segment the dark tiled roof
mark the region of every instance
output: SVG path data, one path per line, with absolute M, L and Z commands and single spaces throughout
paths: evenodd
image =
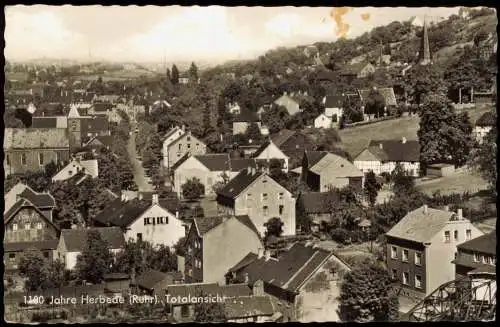
M 61 232 L 61 236 L 64 240 L 65 245 L 68 252 L 79 252 L 83 250 L 86 246 L 88 234 L 89 230 L 97 230 L 102 238 L 108 245 L 110 249 L 115 249 L 122 248 L 125 243 L 124 235 L 122 231 L 119 227 L 100 227 L 102 228 L 83 229 L 85 228 L 73 229 L 63 229 Z
M 104 102 L 93 103 L 94 111 L 97 112 L 105 112 L 112 109 L 113 108 L 113 104 Z
M 248 110 L 242 110 L 240 114 L 234 118 L 233 122 L 250 122 L 248 123 L 255 122 L 259 122 L 260 120 L 258 116 L 255 112 Z
M 31 202 L 21 199 L 17 201 L 4 213 L 4 224 L 8 222 L 17 212 L 19 210 L 24 206 L 27 205 L 32 205 L 32 203 Z
M 209 217 L 195 218 L 194 221 L 200 235 L 201 236 L 202 236 L 209 231 L 222 223 L 227 217 L 218 216 L 216 217 Z
M 496 124 L 496 120 L 492 112 L 487 112 L 480 116 L 480 118 L 476 121 L 475 125 L 477 126 L 484 127 L 494 126 Z
M 473 239 L 458 245 L 457 248 L 461 249 L 490 254 L 496 255 L 496 231 L 492 232 Z
M 50 240 L 30 242 L 16 242 L 12 243 L 8 242 L 3 244 L 5 252 L 13 252 L 24 251 L 30 249 L 35 249 L 43 251 L 44 250 L 53 250 L 57 248 L 59 240 L 55 238 L 54 240 Z
M 287 140 L 293 136 L 297 132 L 286 129 L 284 129 L 280 131 L 272 136 L 271 137 L 273 143 L 279 147 L 284 144 Z
M 310 168 L 320 161 L 320 160 L 324 157 L 329 153 L 326 151 L 306 151 L 305 154 L 307 156 L 308 164 L 308 168 Z
M 177 161 L 175 163 L 170 169 L 172 171 L 174 171 L 181 165 L 191 157 L 191 154 L 189 153 L 187 153 L 184 155 Z
M 318 214 L 329 213 L 328 203 L 336 193 L 332 192 L 311 192 L 307 193 L 302 193 L 297 201 L 302 201 L 304 208 L 305 212 L 309 214 Z
M 248 253 L 243 259 L 234 266 L 228 270 L 230 271 L 228 272 L 236 272 L 241 269 L 249 265 L 253 262 L 258 259 L 258 255 L 254 253 Z
M 47 193 L 39 193 L 35 192 L 30 188 L 26 188 L 18 196 L 27 199 L 36 206 L 40 208 L 53 207 L 55 207 L 55 201 L 53 197 L 49 194 Z
M 232 158 L 231 161 L 231 171 L 236 172 L 246 169 L 249 167 L 254 168 L 258 167 L 257 166 L 256 160 L 252 158 Z
M 225 314 L 226 318 L 231 319 L 245 318 L 249 317 L 266 316 L 272 316 L 274 313 L 274 308 L 270 298 L 267 296 L 246 296 L 242 297 L 238 297 L 231 299 L 225 299 Z
M 382 161 L 393 161 L 400 162 L 404 161 L 409 162 L 418 162 L 420 159 L 420 143 L 416 140 L 408 140 L 404 143 L 400 140 L 372 140 L 369 144 L 369 151 L 376 156 Z M 382 148 L 380 148 L 380 144 L 382 144 Z
M 32 117 L 32 123 L 31 127 L 34 128 L 56 128 L 57 126 L 57 118 L 55 117 Z
M 106 273 L 108 274 L 104 274 L 104 276 L 103 276 L 105 280 L 116 280 L 129 279 L 130 277 L 128 274 L 124 273 Z
M 140 201 L 135 199 L 130 201 L 124 202 L 119 197 L 113 201 L 101 212 L 93 219 L 102 224 L 116 226 L 124 228 L 127 227 L 139 217 L 151 204 L 150 202 Z
M 253 283 L 259 280 L 290 291 L 296 291 L 305 282 L 312 272 L 319 268 L 320 263 L 334 253 L 297 243 L 292 246 L 292 247 L 282 254 L 276 259 L 271 258 L 266 261 L 265 258 L 258 258 L 244 267 L 238 272 L 238 276 L 243 276 L 248 274 L 249 282 Z M 240 261 L 236 266 L 241 265 Z
M 251 220 L 248 215 L 239 215 L 234 217 L 237 219 L 246 226 L 253 231 L 258 235 L 259 235 L 259 232 L 254 224 Z
M 97 136 L 96 139 L 97 140 L 105 146 L 111 147 L 113 140 L 113 136 L 109 135 L 104 135 L 102 136 Z
M 143 288 L 150 290 L 154 289 L 154 286 L 158 283 L 168 278 L 168 274 L 155 270 L 148 270 L 137 277 L 136 282 L 137 285 Z
M 248 170 L 243 170 L 227 183 L 222 189 L 218 191 L 217 195 L 223 196 L 229 198 L 235 198 L 245 189 L 260 177 L 264 174 L 256 170 L 255 169 L 255 173 L 249 172 L 248 174 Z
M 81 127 L 85 129 L 90 133 L 93 133 L 107 131 L 109 130 L 109 122 L 107 118 L 108 117 L 104 117 L 94 116 L 93 117 L 84 119 L 82 121 L 83 124 L 86 124 L 86 126 Z
M 204 155 L 196 155 L 195 158 L 211 171 L 224 171 L 229 170 L 229 160 L 230 162 L 229 154 L 206 154 Z
M 326 96 L 325 107 L 328 108 L 338 108 L 343 107 L 344 99 L 345 97 L 341 95 L 328 95 Z

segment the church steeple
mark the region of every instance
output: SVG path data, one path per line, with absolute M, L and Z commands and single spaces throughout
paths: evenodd
M 423 33 L 421 41 L 421 45 L 419 53 L 419 63 L 422 65 L 427 65 L 432 63 L 431 60 L 429 42 L 428 38 L 427 23 L 427 19 L 425 16 L 424 20 L 423 29 Z

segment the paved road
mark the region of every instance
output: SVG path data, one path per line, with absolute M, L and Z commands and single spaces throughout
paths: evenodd
M 153 191 L 153 186 L 148 183 L 144 168 L 142 166 L 141 162 L 137 158 L 136 148 L 135 141 L 135 124 L 132 124 L 132 134 L 129 139 L 127 147 L 127 151 L 133 168 L 134 180 L 138 187 L 139 191 Z

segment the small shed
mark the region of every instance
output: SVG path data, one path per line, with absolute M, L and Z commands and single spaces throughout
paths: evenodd
M 443 177 L 448 176 L 454 173 L 455 169 L 456 168 L 452 165 L 450 164 L 446 164 L 442 163 L 444 164 L 437 164 L 429 165 L 426 170 L 426 175 L 430 177 Z

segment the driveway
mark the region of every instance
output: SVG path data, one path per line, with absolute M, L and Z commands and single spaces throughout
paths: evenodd
M 132 135 L 130 136 L 127 148 L 128 155 L 132 165 L 134 180 L 138 187 L 139 191 L 153 191 L 153 186 L 147 182 L 148 180 L 141 162 L 137 159 L 137 155 L 135 141 L 135 124 L 132 124 Z

